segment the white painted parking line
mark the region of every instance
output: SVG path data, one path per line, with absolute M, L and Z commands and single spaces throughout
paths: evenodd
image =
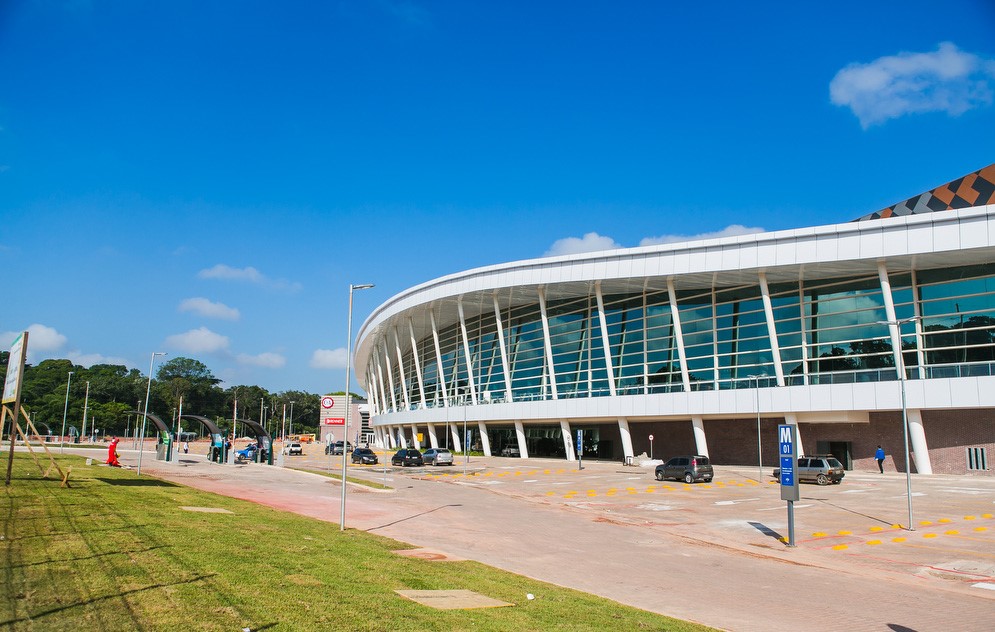
M 920 496 L 924 496 L 927 494 L 920 492 L 913 492 L 912 495 L 914 497 Z M 901 494 L 901 495 L 890 497 L 895 499 L 902 498 L 906 498 L 908 494 Z
M 775 507 L 759 509 L 759 511 L 771 511 L 778 510 L 782 511 L 786 509 L 786 505 L 783 505 Z M 814 505 L 808 504 L 803 504 L 799 505 L 798 504 L 794 505 L 794 509 L 806 508 Z
M 987 582 L 982 582 L 980 583 L 976 583 L 971 585 L 971 587 L 984 589 L 991 590 L 995 590 L 995 583 Z
M 538 482 L 538 479 L 529 479 L 522 482 L 527 483 L 533 483 Z
M 992 493 L 992 490 L 981 489 L 975 488 L 941 488 L 938 490 L 951 493 L 965 494 L 972 495 L 988 494 Z
M 870 490 L 862 489 L 848 489 L 841 492 L 839 493 L 865 493 L 869 491 Z
M 749 498 L 745 499 L 717 501 L 713 504 L 718 505 L 733 505 L 745 502 L 760 500 L 760 498 Z

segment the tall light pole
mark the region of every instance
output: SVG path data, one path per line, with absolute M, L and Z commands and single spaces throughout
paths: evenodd
M 147 390 L 144 406 L 143 419 L 141 429 L 141 435 L 138 448 L 139 450 L 138 458 L 137 475 L 141 476 L 141 468 L 145 434 L 145 430 L 147 421 L 150 392 L 155 357 L 158 355 L 166 355 L 166 352 L 153 352 L 151 356 Z
M 758 459 L 758 483 L 763 484 L 762 457 L 761 422 L 761 414 L 759 402 L 759 379 L 768 377 L 766 373 L 747 376 L 751 379 L 755 380 L 755 399 L 757 418 Z
M 63 419 L 62 430 L 60 438 L 60 453 L 64 453 L 65 431 L 67 417 L 69 393 L 70 389 L 71 379 L 73 372 L 69 370 L 68 376 Z
M 913 520 L 913 507 L 911 481 L 911 459 L 909 441 L 909 427 L 906 394 L 906 370 L 903 350 L 901 344 L 901 325 L 920 320 L 922 316 L 914 316 L 907 318 L 888 321 L 876 321 L 880 324 L 888 325 L 891 330 L 892 345 L 897 345 L 897 367 L 901 390 L 901 400 L 905 457 L 906 481 L 907 485 L 908 531 L 915 531 Z
M 86 435 L 86 428 L 87 416 L 88 402 L 89 380 L 86 383 L 85 399 L 83 413 L 82 423 L 82 427 L 80 435 L 81 441 Z
M 292 400 L 290 402 L 290 435 L 293 435 L 293 409 L 295 402 L 296 401 Z
M 353 298 L 353 291 L 373 288 L 375 284 L 349 284 L 349 293 L 347 327 L 348 327 L 347 342 L 346 384 L 345 393 L 346 406 L 345 415 L 345 426 L 343 434 L 343 443 L 341 473 L 340 525 L 340 532 L 345 530 L 345 510 L 346 502 L 347 452 L 351 402 L 350 397 L 352 322 Z

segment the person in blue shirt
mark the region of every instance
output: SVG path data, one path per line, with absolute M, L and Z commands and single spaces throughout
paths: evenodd
M 882 445 L 878 445 L 875 455 L 875 458 L 879 467 L 879 473 L 883 473 L 883 463 L 885 459 L 885 452 L 881 446 Z

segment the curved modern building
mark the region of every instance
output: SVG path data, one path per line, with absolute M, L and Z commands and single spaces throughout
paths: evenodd
M 850 223 L 733 237 L 520 261 L 452 274 L 408 289 L 379 306 L 362 325 L 356 346 L 355 369 L 370 399 L 372 423 L 379 443 L 386 447 L 469 446 L 488 455 L 577 459 L 579 446 L 583 457 L 621 460 L 644 453 L 659 458 L 680 454 L 708 454 L 715 464 L 775 465 L 778 423 L 796 423 L 802 453 L 834 453 L 849 467 L 872 468 L 875 449 L 880 443 L 889 455 L 885 466 L 904 471 L 907 437 L 914 472 L 991 474 L 995 436 L 995 171 L 994 165 Z

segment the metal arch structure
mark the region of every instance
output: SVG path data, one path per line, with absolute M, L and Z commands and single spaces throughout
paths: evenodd
M 266 462 L 272 466 L 273 454 L 272 438 L 260 423 L 252 420 L 244 419 L 236 419 L 237 422 L 243 424 L 251 430 L 251 434 L 255 436 L 257 443 L 266 453 L 267 457 Z
M 208 418 L 200 415 L 184 414 L 179 417 L 182 419 L 191 419 L 200 422 L 209 432 L 213 440 L 222 440 L 225 433 L 221 429 L 221 428 Z
M 163 420 L 153 413 L 149 412 L 147 415 L 148 419 L 154 424 L 159 431 L 160 435 L 160 441 L 164 436 L 170 440 L 166 444 L 165 460 L 168 461 L 171 459 L 171 454 L 173 447 L 173 434 L 168 426 Z M 144 411 L 132 410 L 124 412 L 127 414 L 136 414 L 141 418 L 146 414 Z

